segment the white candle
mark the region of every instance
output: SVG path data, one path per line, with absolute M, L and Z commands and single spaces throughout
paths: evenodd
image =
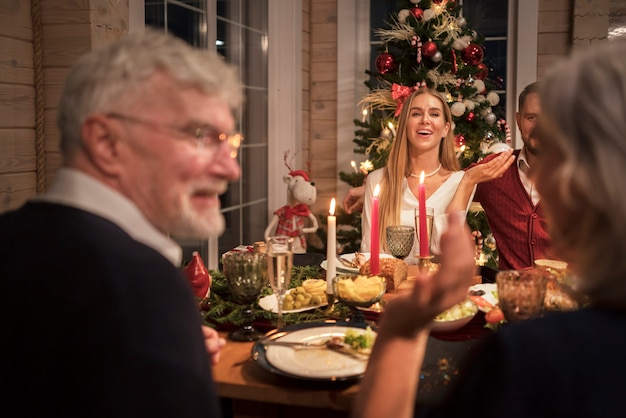
M 352 160 L 351 163 L 352 169 L 353 167 L 354 172 L 358 174 L 358 170 L 356 164 L 354 160 Z
M 368 112 L 367 108 L 364 108 L 362 111 L 362 120 L 363 124 L 365 122 L 367 118 Z
M 334 216 L 336 203 L 334 197 L 330 204 L 329 215 L 327 218 L 327 262 L 326 275 L 327 285 L 326 294 L 333 294 L 333 287 L 332 285 L 333 279 L 336 275 L 336 217 Z
M 396 131 L 394 126 L 392 122 L 390 122 L 392 121 L 388 122 L 388 126 L 392 133 L 394 138 L 396 137 Z

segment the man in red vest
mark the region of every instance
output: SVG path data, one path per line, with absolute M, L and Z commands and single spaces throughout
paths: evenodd
M 528 177 L 528 171 L 536 158 L 537 139 L 531 134 L 541 112 L 541 106 L 539 96 L 539 83 L 535 82 L 527 86 L 519 96 L 516 120 L 524 144 L 522 148 L 513 152 L 517 159 L 500 178 L 477 185 L 474 201 L 480 202 L 484 209 L 490 227 L 497 243 L 499 256 L 499 269 L 520 269 L 533 266 L 535 259 L 551 258 L 551 245 L 539 196 L 533 183 Z

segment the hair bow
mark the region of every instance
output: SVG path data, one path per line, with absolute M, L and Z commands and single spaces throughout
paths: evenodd
M 397 117 L 401 113 L 404 102 L 412 93 L 421 88 L 427 88 L 426 82 L 422 81 L 417 83 L 414 87 L 411 87 L 393 83 L 391 89 L 391 93 L 392 99 L 396 101 L 396 107 L 395 116 Z

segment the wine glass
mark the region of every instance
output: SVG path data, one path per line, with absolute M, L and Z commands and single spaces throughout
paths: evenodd
M 245 324 L 240 328 L 230 333 L 229 338 L 236 341 L 255 341 L 262 337 L 262 333 L 256 329 L 253 323 L 254 315 L 251 307 L 260 295 L 262 290 L 267 284 L 268 280 L 266 255 L 262 253 L 240 252 L 231 254 L 225 257 L 223 261 L 224 273 L 231 296 L 234 301 L 245 306 L 243 313 L 245 320 Z
M 410 253 L 413 247 L 415 236 L 415 228 L 411 226 L 396 225 L 386 227 L 386 233 L 387 245 L 391 255 L 399 259 L 405 259 Z
M 381 300 L 386 290 L 386 279 L 382 276 L 372 275 L 368 276 L 362 275 L 338 275 L 333 280 L 333 290 L 335 295 L 340 302 L 350 307 L 352 312 L 351 321 L 358 322 L 365 322 L 363 312 L 357 308 L 368 308 Z
M 426 207 L 426 236 L 428 243 L 429 253 L 430 255 L 430 247 L 432 234 L 434 213 L 434 209 L 431 207 Z M 420 243 L 420 238 L 421 234 L 420 227 L 420 216 L 419 209 L 415 207 L 415 229 L 417 238 L 418 246 Z
M 289 287 L 293 262 L 293 238 L 285 236 L 274 236 L 268 238 L 266 244 L 266 249 L 269 280 L 277 300 L 277 329 L 283 328 L 283 299 Z

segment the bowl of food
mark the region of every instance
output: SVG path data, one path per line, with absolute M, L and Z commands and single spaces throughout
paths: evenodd
M 360 275 L 339 275 L 334 278 L 333 283 L 333 291 L 337 299 L 341 302 L 349 306 L 366 308 L 380 301 L 386 290 L 386 281 L 384 277 L 375 275 Z
M 436 332 L 450 332 L 458 330 L 469 323 L 478 311 L 478 307 L 471 299 L 465 299 L 435 317 L 431 326 L 431 331 Z

